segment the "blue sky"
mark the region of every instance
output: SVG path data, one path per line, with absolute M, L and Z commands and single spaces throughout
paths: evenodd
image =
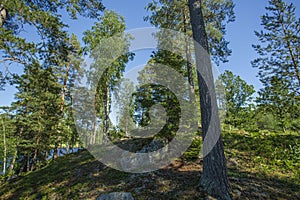
M 266 12 L 265 8 L 268 4 L 268 0 L 234 0 L 235 4 L 236 21 L 228 25 L 227 34 L 226 38 L 230 43 L 230 47 L 233 52 L 231 57 L 229 57 L 229 63 L 219 65 L 219 71 L 223 72 L 228 69 L 239 75 L 250 84 L 253 84 L 257 90 L 262 87 L 257 77 L 257 70 L 252 68 L 250 62 L 257 57 L 257 55 L 251 45 L 257 43 L 257 39 L 254 34 L 254 30 L 261 30 L 260 22 L 260 16 Z M 128 0 L 124 1 L 116 0 L 102 0 L 107 9 L 113 10 L 124 16 L 127 24 L 127 29 L 133 29 L 151 26 L 148 22 L 144 22 L 143 17 L 148 14 L 144 8 L 151 0 Z M 81 19 L 77 21 L 68 20 L 68 24 L 70 25 L 70 32 L 74 32 L 80 39 L 82 36 L 82 32 L 88 29 L 92 26 L 93 22 L 87 19 Z M 13 100 L 15 89 L 8 86 L 5 91 L 1 91 L 0 105 L 9 105 Z M 143 64 L 147 61 L 145 57 L 149 52 L 139 52 L 136 56 L 134 63 L 130 63 L 137 66 Z M 300 12 L 300 0 L 285 0 L 288 2 L 292 2 L 297 8 L 296 12 L 299 18 Z M 20 72 L 21 68 L 15 67 L 14 71 Z M 28 33 L 29 38 L 32 33 Z

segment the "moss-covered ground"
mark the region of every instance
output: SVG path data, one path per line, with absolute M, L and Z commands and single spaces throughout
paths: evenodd
M 195 140 L 194 144 L 190 148 L 183 158 L 175 160 L 168 166 L 155 172 L 140 174 L 131 174 L 115 170 L 105 166 L 95 159 L 85 150 L 58 158 L 52 161 L 46 166 L 36 171 L 23 175 L 0 184 L 0 199 L 86 199 L 96 199 L 100 194 L 112 192 L 131 192 L 136 199 L 214 199 L 206 194 L 198 185 L 202 170 L 201 161 L 197 154 L 201 142 Z M 234 199 L 300 199 L 300 141 L 299 134 L 293 133 L 280 134 L 280 133 L 261 132 L 257 133 L 248 133 L 244 131 L 235 130 L 228 132 L 224 132 L 223 136 L 227 161 L 229 178 L 232 188 L 232 194 Z

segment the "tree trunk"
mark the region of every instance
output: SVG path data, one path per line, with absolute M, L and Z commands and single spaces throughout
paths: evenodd
M 62 126 L 63 116 L 64 118 L 63 114 L 65 106 L 65 101 L 67 89 L 67 83 L 69 76 L 70 65 L 69 63 L 66 67 L 65 76 L 63 79 L 62 94 L 61 98 L 61 102 L 59 110 L 59 119 L 57 131 L 58 133 L 58 138 L 56 142 L 59 143 L 61 142 L 61 132 L 60 127 Z M 57 151 L 58 146 L 56 143 L 54 153 L 57 153 Z M 57 156 L 57 154 L 56 155 L 54 154 L 53 156 L 54 160 Z
M 26 168 L 27 158 L 25 154 L 23 156 L 23 160 L 19 171 L 19 175 L 20 175 L 24 172 Z
M 4 144 L 3 149 L 3 156 L 4 154 L 3 159 L 3 174 L 6 174 L 6 169 L 7 157 L 7 153 L 6 138 L 6 133 L 4 121 L 2 118 L 3 133 L 3 146 Z
M 27 157 L 26 168 L 26 172 L 29 172 L 30 170 L 30 155 L 28 152 Z
M 127 138 L 128 134 L 128 122 L 126 120 L 125 127 L 125 135 Z
M 9 171 L 8 172 L 10 176 L 11 174 L 12 176 L 13 172 L 15 165 L 16 160 L 18 155 L 19 141 L 18 139 L 16 146 L 16 149 L 13 156 L 12 160 L 9 167 Z M 20 139 L 23 133 L 23 128 L 22 126 L 19 132 L 19 137 Z
M 31 166 L 31 170 L 32 172 L 37 162 L 38 151 L 40 142 L 41 134 L 41 125 L 39 121 L 38 135 L 37 133 L 36 142 L 36 146 L 34 152 L 33 161 Z
M 190 40 L 187 34 L 188 26 L 189 23 L 188 22 L 187 14 L 185 8 L 183 8 L 183 12 L 184 28 L 184 32 L 187 37 L 185 37 L 186 55 L 187 68 L 188 80 L 190 88 L 190 91 L 193 95 L 194 93 L 194 84 L 193 73 L 192 58 L 190 46 Z
M 20 168 L 19 175 L 20 175 L 24 172 L 29 172 L 30 168 L 30 155 L 27 151 L 26 154 L 22 155 L 24 156 L 23 159 L 24 157 L 22 164 Z
M 18 151 L 17 147 L 16 149 L 13 156 L 11 161 L 10 164 L 8 171 L 9 176 L 11 176 L 13 173 L 14 168 L 17 156 Z
M 294 55 L 294 53 L 291 46 L 290 40 L 288 36 L 289 35 L 287 29 L 286 31 L 285 24 L 284 25 L 283 20 L 280 20 L 281 26 L 284 32 L 284 38 L 288 38 L 289 39 L 284 39 L 284 41 L 287 45 L 288 51 L 289 53 L 293 64 L 292 64 L 295 71 L 295 75 L 298 82 L 299 88 L 300 86 L 300 78 L 299 63 L 297 61 L 297 55 Z M 281 15 L 279 16 L 282 18 L 284 18 Z
M 56 159 L 58 156 L 58 144 L 56 144 L 54 148 L 53 157 L 53 159 Z
M 64 78 L 63 80 L 62 95 L 60 110 L 60 114 L 61 116 L 64 110 L 65 103 L 65 99 L 67 88 L 67 82 L 69 75 L 69 66 L 67 66 L 66 70 L 65 74 L 66 73 Z
M 7 14 L 6 10 L 2 4 L 0 4 L 0 26 L 1 28 L 6 19 L 7 15 Z
M 110 93 L 109 80 L 106 85 L 105 92 L 105 103 L 104 108 L 105 106 L 104 113 L 104 133 L 108 139 L 110 135 L 109 134 L 109 119 L 110 101 L 109 103 L 110 99 Z
M 44 160 L 47 161 L 48 155 L 48 151 L 47 150 L 45 151 Z
M 69 143 L 68 141 L 66 144 L 66 154 L 67 154 L 71 153 L 69 152 L 70 148 Z
M 90 140 L 90 145 L 92 145 L 96 144 L 97 132 L 97 116 L 93 116 L 92 127 L 92 133 L 90 137 L 91 137 Z
M 200 97 L 201 117 L 202 128 L 203 150 L 203 172 L 200 183 L 208 193 L 220 199 L 231 200 L 230 191 L 230 187 L 227 175 L 226 160 L 225 161 L 224 149 L 222 140 L 220 123 L 217 106 L 212 69 L 209 53 L 209 49 L 207 37 L 205 29 L 205 25 L 201 8 L 202 8 L 201 1 L 197 0 L 189 0 L 189 8 L 194 41 L 195 41 L 195 47 L 197 71 Z

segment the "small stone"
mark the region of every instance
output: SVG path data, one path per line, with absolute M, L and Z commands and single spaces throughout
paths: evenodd
M 112 192 L 114 193 L 103 194 L 96 199 L 98 200 L 134 200 L 134 199 L 131 193 L 121 192 Z
M 209 195 L 206 197 L 206 200 L 217 200 L 217 199 Z
M 233 191 L 233 192 L 236 197 L 240 197 L 241 195 L 241 191 L 236 189 L 236 190 Z

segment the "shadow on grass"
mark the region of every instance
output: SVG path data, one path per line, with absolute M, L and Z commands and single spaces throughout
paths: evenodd
M 253 168 L 256 173 L 258 168 L 262 173 L 277 175 L 284 177 L 289 178 L 299 184 L 300 184 L 300 135 L 285 134 L 271 134 L 265 135 L 257 133 L 248 134 L 242 133 L 236 132 L 238 133 L 224 133 L 225 152 L 228 158 L 229 157 L 240 161 L 242 167 L 247 168 Z
M 201 174 L 201 165 L 193 162 L 184 162 L 181 160 L 175 160 L 172 164 L 165 168 L 152 173 L 136 174 L 131 174 L 115 170 L 105 166 L 93 158 L 85 149 L 84 151 L 58 158 L 42 169 L 17 178 L 0 185 L 0 199 L 94 199 L 101 194 L 112 192 L 132 192 L 135 199 L 207 199 L 207 194 L 198 185 Z M 299 199 L 300 186 L 292 180 L 272 176 L 261 173 L 252 173 L 245 170 L 247 163 L 252 160 L 250 155 L 248 161 L 242 160 L 237 160 L 242 163 L 235 166 L 229 158 L 228 166 L 229 168 L 229 177 L 235 199 Z M 242 135 L 233 135 L 227 134 L 224 139 L 228 152 L 232 150 L 236 150 L 241 153 L 246 152 L 252 155 L 258 152 L 257 144 L 259 140 L 264 145 L 264 138 L 258 138 L 246 137 Z M 273 140 L 270 145 L 285 145 L 282 141 L 287 139 L 281 136 Z M 228 153 L 229 157 L 233 157 L 233 154 Z M 262 153 L 262 157 L 269 155 Z M 240 155 L 240 158 L 246 158 Z M 280 140 L 282 142 L 277 144 Z
M 271 200 L 280 199 L 295 199 L 295 200 L 300 198 L 300 185 L 290 180 L 271 177 L 264 174 L 255 173 L 251 173 L 229 168 L 228 172 L 234 196 L 238 199 L 273 199 Z M 236 194 L 239 193 L 241 194 Z
M 300 199 L 300 181 L 299 177 L 300 173 L 300 154 L 296 152 L 300 150 L 299 135 L 293 134 L 282 134 L 268 133 L 264 134 L 260 133 L 248 133 L 237 131 L 238 132 L 225 133 L 224 136 L 225 150 L 229 166 L 229 175 L 233 188 L 237 190 L 242 190 L 241 199 L 248 197 L 250 199 Z

